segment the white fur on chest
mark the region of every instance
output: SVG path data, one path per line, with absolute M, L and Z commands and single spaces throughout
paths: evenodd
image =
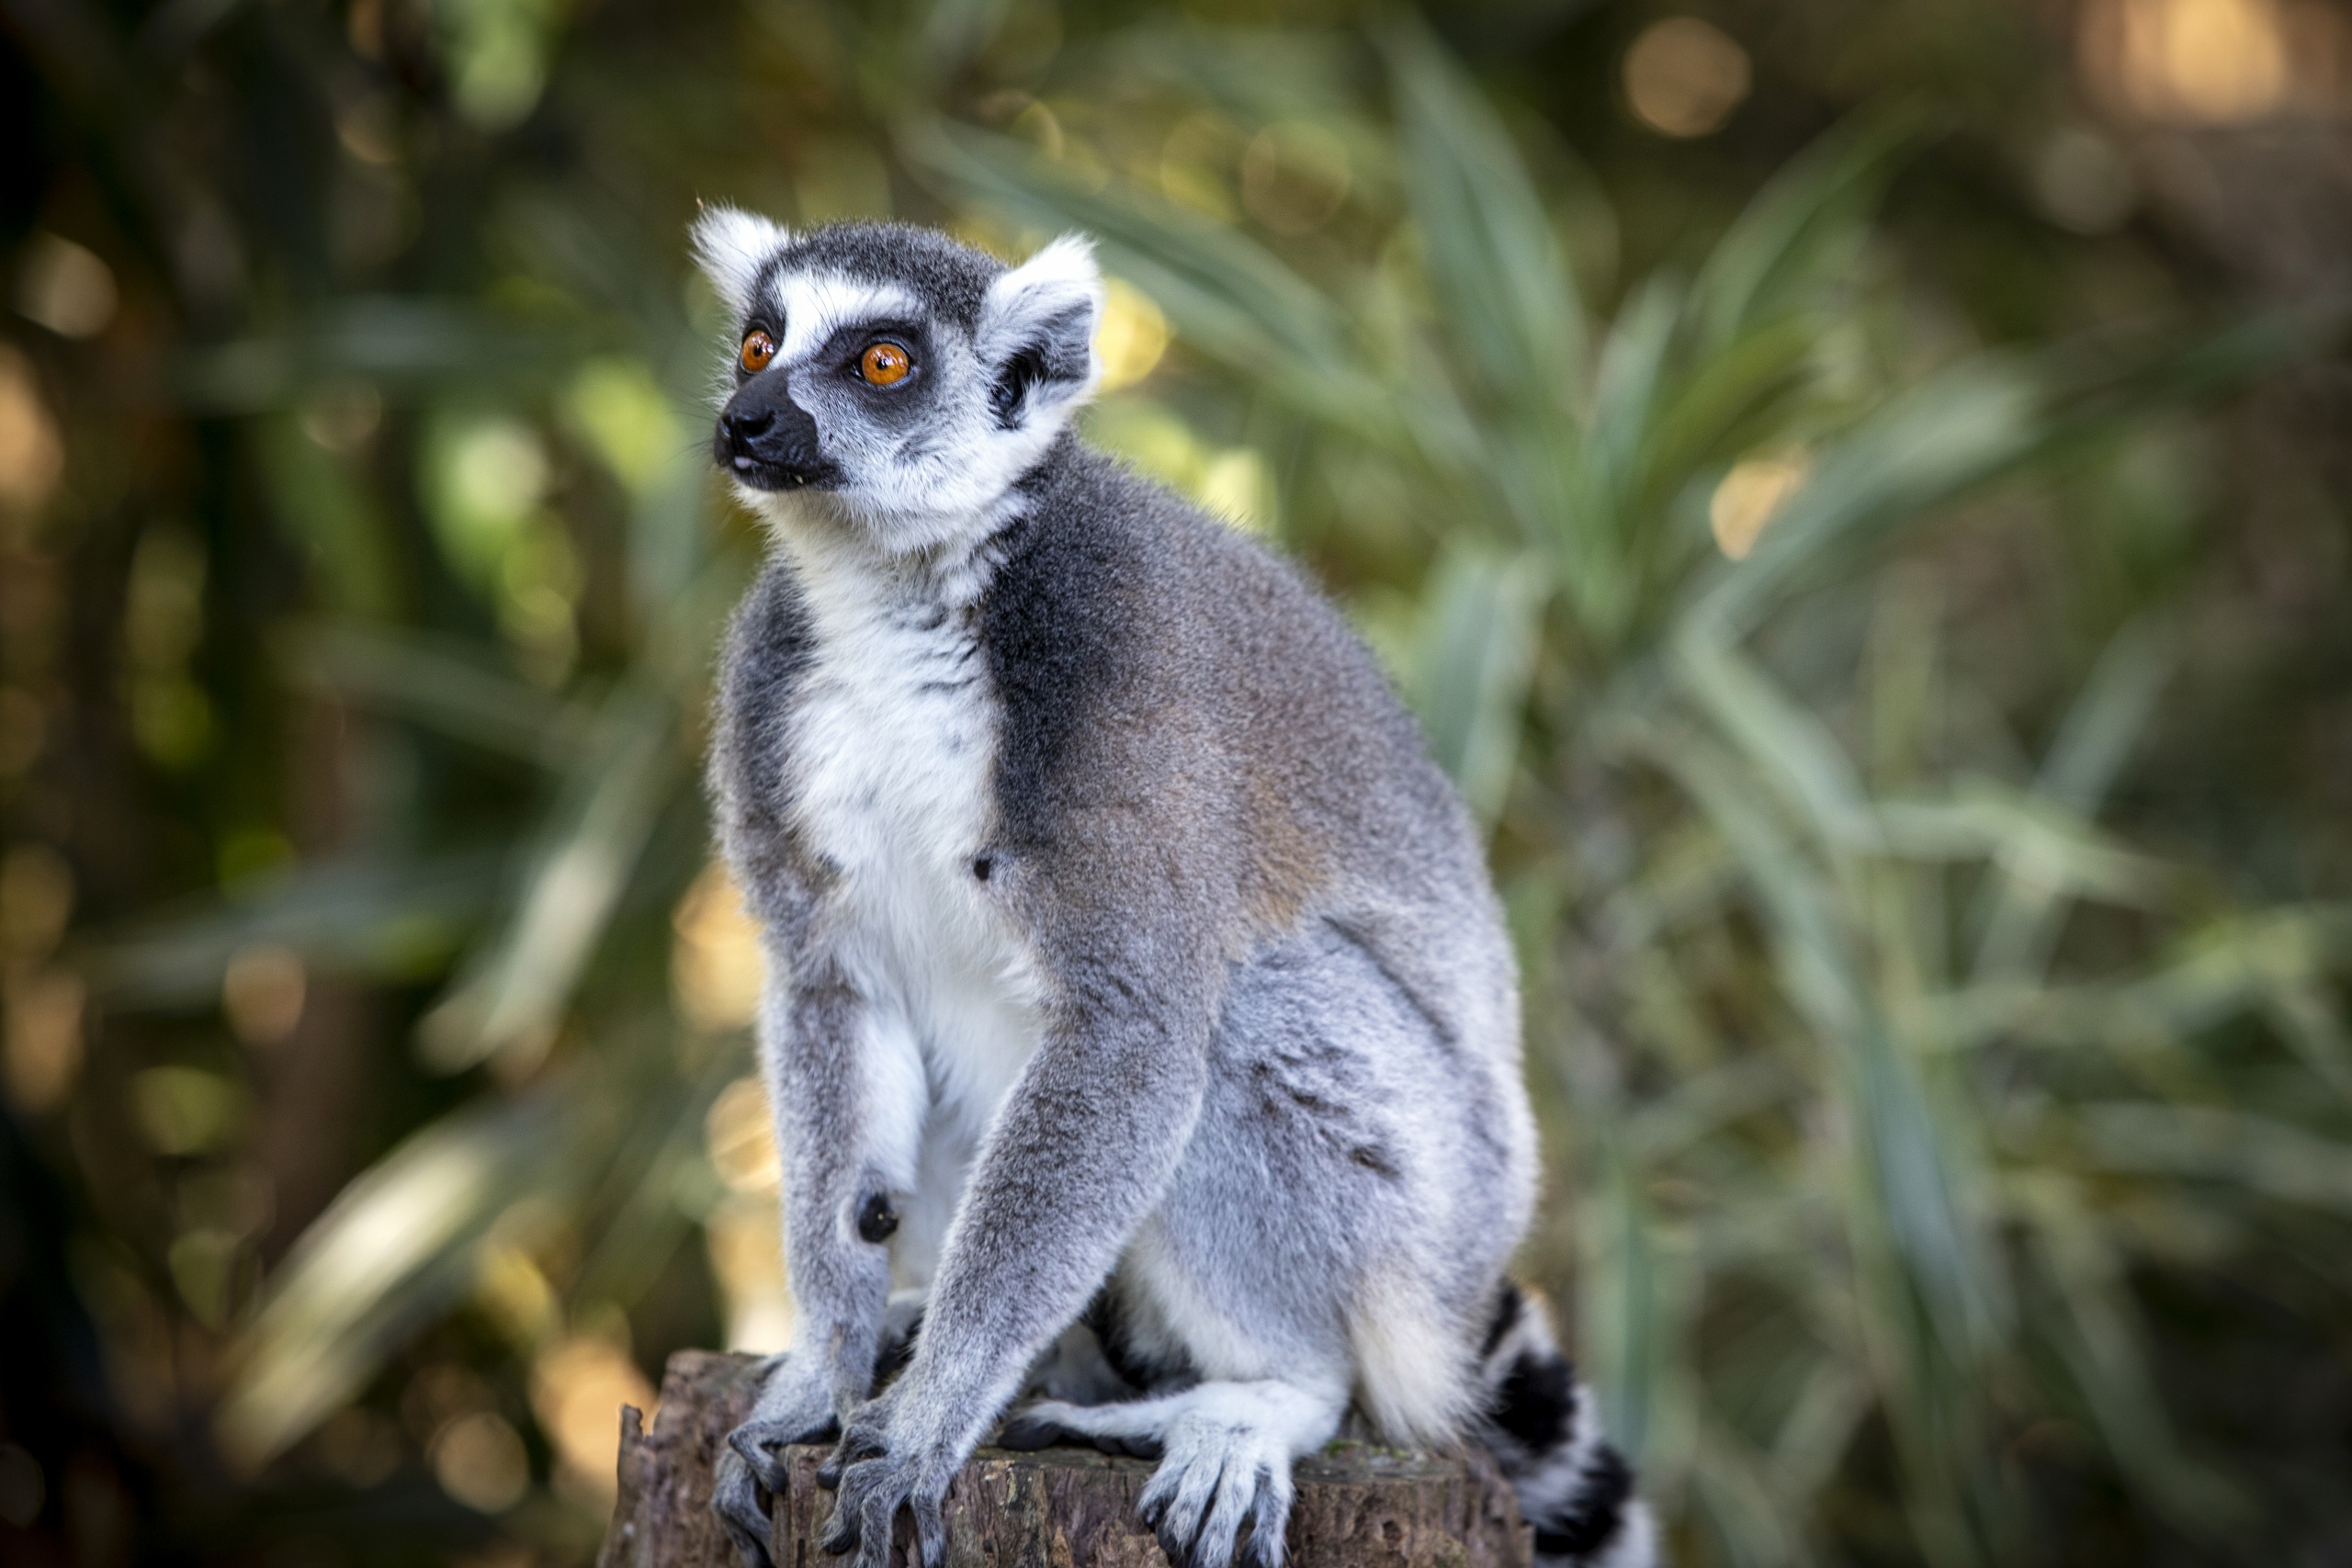
M 970 1152 L 1040 1036 L 1037 974 L 1012 924 L 992 901 L 974 862 L 989 849 L 997 712 L 971 610 L 978 584 L 972 573 L 877 558 L 866 549 L 841 542 L 797 542 L 795 551 L 813 621 L 815 656 L 798 689 L 791 746 L 797 823 L 813 847 L 836 871 L 834 950 L 872 1011 L 876 1093 L 890 1102 L 875 1108 L 893 1130 L 890 1165 L 918 1206 L 900 1251 L 925 1251 L 924 1232 L 944 1224 L 953 1192 L 935 1192 L 944 1203 L 924 1205 L 925 1190 L 959 1187 Z

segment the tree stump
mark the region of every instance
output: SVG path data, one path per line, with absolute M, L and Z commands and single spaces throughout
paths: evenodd
M 1345 1442 L 1298 1462 L 1286 1561 L 1305 1568 L 1530 1568 L 1532 1533 L 1520 1520 L 1514 1495 L 1482 1452 L 1425 1455 Z M 983 1447 L 950 1487 L 945 1510 L 951 1568 L 1166 1568 L 1167 1558 L 1136 1516 L 1136 1502 L 1154 1466 L 1148 1461 L 1068 1447 L 1023 1454 Z M 686 1350 L 671 1358 L 651 1430 L 635 1408 L 623 1408 L 618 1500 L 597 1568 L 737 1568 L 731 1546 L 709 1506 L 714 1472 L 727 1433 L 743 1418 L 751 1402 L 750 1357 Z M 826 1568 L 834 1562 L 816 1543 L 831 1509 L 832 1495 L 815 1486 L 814 1472 L 827 1450 L 808 1445 L 786 1450 L 792 1483 L 773 1515 L 771 1551 L 778 1568 Z M 901 1520 L 899 1550 L 904 1552 L 909 1531 Z

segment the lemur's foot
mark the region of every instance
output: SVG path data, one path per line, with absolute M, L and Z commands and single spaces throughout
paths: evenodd
M 1281 1568 L 1293 1495 L 1292 1458 L 1319 1447 L 1336 1427 L 1345 1393 L 1271 1382 L 1203 1383 L 1175 1394 L 1096 1406 L 1050 1400 L 1035 1402 L 1012 1419 L 999 1439 L 1006 1448 L 1041 1447 L 1057 1440 L 1090 1441 L 1107 1450 L 1158 1455 L 1162 1461 L 1139 1498 L 1139 1511 L 1175 1568 Z
M 763 1389 L 750 1417 L 730 1433 L 716 1470 L 712 1505 L 745 1568 L 775 1568 L 769 1551 L 773 1498 L 786 1490 L 786 1476 L 780 1449 L 792 1444 L 825 1440 L 838 1428 L 828 1396 L 810 1380 L 796 1380 L 787 1357 L 779 1355 L 759 1365 Z
M 946 1454 L 922 1444 L 908 1446 L 891 1431 L 892 1399 L 887 1394 L 865 1405 L 849 1422 L 835 1450 L 818 1472 L 818 1484 L 837 1493 L 831 1517 L 819 1542 L 827 1552 L 840 1557 L 854 1552 L 854 1568 L 888 1568 L 894 1529 L 899 1510 L 908 1509 L 913 1519 L 916 1559 L 921 1568 L 944 1568 L 946 1540 L 943 1502 L 955 1468 Z
M 1207 1412 L 1195 1412 L 1171 1421 L 1165 1435 L 1166 1455 L 1139 1500 L 1140 1514 L 1176 1568 L 1225 1568 L 1238 1561 L 1246 1568 L 1280 1568 L 1293 1494 L 1290 1450 L 1286 1436 L 1259 1427 L 1219 1420 Z

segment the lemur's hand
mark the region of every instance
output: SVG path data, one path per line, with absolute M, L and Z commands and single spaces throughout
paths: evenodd
M 786 1445 L 824 1440 L 837 1430 L 830 1377 L 818 1358 L 786 1354 L 770 1357 L 756 1369 L 762 1386 L 750 1417 L 731 1432 L 717 1468 L 712 1504 L 746 1568 L 774 1568 L 769 1551 L 772 1496 L 786 1492 L 786 1471 L 779 1450 Z
M 856 1554 L 853 1568 L 888 1568 L 896 1518 L 902 1506 L 912 1512 L 917 1559 L 922 1568 L 944 1568 L 945 1546 L 943 1508 L 944 1494 L 962 1459 L 953 1442 L 917 1431 L 922 1423 L 907 1417 L 922 1402 L 901 1399 L 902 1382 L 865 1405 L 851 1418 L 835 1450 L 818 1472 L 819 1484 L 837 1490 L 833 1514 L 820 1543 L 832 1555 Z

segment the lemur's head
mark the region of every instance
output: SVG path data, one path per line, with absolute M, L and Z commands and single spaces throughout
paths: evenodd
M 917 549 L 950 539 L 1039 460 L 1091 390 L 1098 375 L 1091 344 L 1102 308 L 1102 286 L 1087 243 L 1066 236 L 1014 268 L 930 229 L 853 222 L 796 234 L 739 209 L 709 209 L 693 230 L 699 262 L 735 318 L 729 380 L 714 438 L 715 459 L 767 511 L 780 492 L 815 492 L 891 549 Z

